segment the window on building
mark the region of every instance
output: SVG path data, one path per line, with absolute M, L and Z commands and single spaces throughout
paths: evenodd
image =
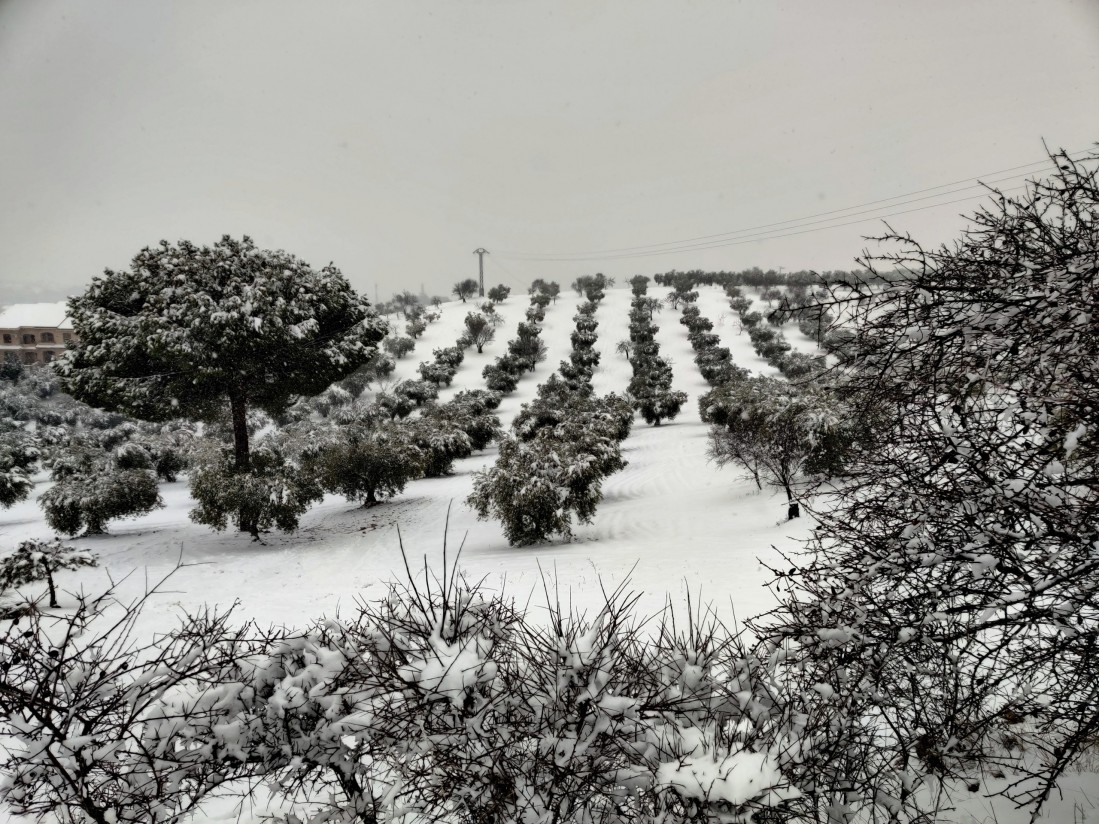
M 41 336 L 42 342 L 52 343 L 55 342 L 53 333 L 49 332 L 44 332 Z
M 36 343 L 35 334 L 23 334 L 22 338 L 23 340 L 23 344 L 32 344 Z
M 33 352 L 23 352 L 23 362 L 26 364 L 32 364 L 37 363 L 37 353 Z
M 48 350 L 43 352 L 43 362 L 48 363 L 53 361 L 54 357 L 54 352 Z
M 71 333 L 63 333 L 63 342 L 67 343 L 71 341 L 72 337 Z
M 8 333 L 3 333 L 3 344 L 12 344 L 12 335 Z

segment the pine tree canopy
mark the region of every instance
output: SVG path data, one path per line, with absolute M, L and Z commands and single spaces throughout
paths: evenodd
M 127 270 L 108 271 L 94 280 L 85 294 L 69 301 L 70 318 L 81 343 L 58 363 L 69 392 L 85 403 L 155 421 L 183 417 L 208 421 L 228 399 L 236 417 L 252 406 L 277 415 L 298 395 L 315 395 L 371 359 L 386 327 L 332 264 L 317 271 L 287 252 L 259 250 L 247 235 L 238 241 L 226 235 L 212 246 L 198 246 L 184 240 L 173 246 L 166 241 L 137 253 Z M 247 444 L 238 444 L 238 467 L 247 466 Z

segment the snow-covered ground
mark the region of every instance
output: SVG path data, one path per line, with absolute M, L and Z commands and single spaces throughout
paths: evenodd
M 591 524 L 577 527 L 573 540 L 529 548 L 511 548 L 495 522 L 479 522 L 463 501 L 471 490 L 471 473 L 495 461 L 495 447 L 457 463 L 452 477 L 415 481 L 395 500 L 368 510 L 331 495 L 304 517 L 297 533 L 265 535 L 265 546 L 238 532 L 216 533 L 187 519 L 192 504 L 184 481 L 162 486 L 165 507 L 143 517 L 110 523 L 110 535 L 70 541 L 98 553 L 102 567 L 58 575 L 60 587 L 94 592 L 129 574 L 121 592 L 134 596 L 181 561 L 184 565 L 142 618 L 143 632 L 169 628 L 181 608 L 238 602 L 238 619 L 299 626 L 382 592 L 385 582 L 404 575 L 397 530 L 416 568 L 426 561 L 439 570 L 448 511 L 450 551 L 462 543 L 461 567 L 469 574 L 537 603 L 546 574 L 581 607 L 598 608 L 603 588 L 612 589 L 628 578 L 632 589 L 644 592 L 638 608 L 657 611 L 669 597 L 682 603 L 688 589 L 731 623 L 773 607 L 762 562 L 778 561 L 780 551 L 793 551 L 811 526 L 807 519 L 786 523 L 784 497 L 707 462 L 707 427 L 698 420 L 697 395 L 710 389 L 698 372 L 679 312 L 666 308 L 655 316 L 662 355 L 673 361 L 674 387 L 690 396 L 678 419 L 653 428 L 638 420 L 622 448 L 630 466 L 604 482 L 604 500 Z M 549 356 L 497 410 L 505 427 L 568 353 L 578 297 L 570 291 L 548 307 L 542 333 Z M 597 392 L 624 391 L 630 378 L 629 364 L 613 348 L 627 336 L 628 288 L 610 288 L 596 315 L 602 360 L 593 380 Z M 702 285 L 698 305 L 739 365 L 761 374 L 778 374 L 756 354 L 721 290 Z M 451 387 L 440 391 L 442 401 L 460 389 L 484 388 L 481 369 L 504 351 L 528 305 L 526 295 L 514 294 L 497 308 L 505 319 L 481 356 L 469 349 Z M 436 348 L 455 345 L 466 313 L 476 309 L 476 303 L 449 302 L 417 342 L 415 351 L 399 361 L 392 380 L 417 377 L 416 366 Z M 1044 821 L 1099 821 L 1099 782 L 1094 774 L 1070 775 L 1063 798 L 1051 805 Z M 23 539 L 52 537 L 33 498 L 0 513 L 0 545 L 11 548 Z M 1025 815 L 976 796 L 951 819 L 962 822 L 1024 822 Z M 811 351 L 814 345 L 791 322 L 782 331 L 799 350 Z M 668 290 L 652 285 L 650 295 L 662 298 Z M 258 822 L 258 811 L 241 818 Z

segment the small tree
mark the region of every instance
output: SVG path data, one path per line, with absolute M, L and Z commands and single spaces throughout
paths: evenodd
M 454 284 L 451 291 L 454 295 L 460 298 L 463 303 L 469 298 L 477 294 L 479 289 L 479 285 L 477 280 L 471 278 L 467 278 Z
M 0 507 L 7 508 L 28 497 L 33 487 L 30 471 L 38 460 L 40 452 L 33 438 L 27 433 L 13 425 L 12 431 L 0 432 Z
M 399 359 L 415 349 L 415 341 L 410 337 L 388 337 L 384 339 L 383 345 L 386 351 L 394 357 Z
M 309 505 L 323 498 L 323 490 L 314 477 L 302 471 L 290 458 L 286 444 L 269 435 L 256 445 L 254 471 L 245 474 L 235 471 L 230 452 L 211 447 L 199 454 L 191 479 L 191 494 L 199 504 L 190 514 L 190 519 L 219 531 L 224 530 L 230 521 L 239 529 L 252 535 L 254 541 L 261 542 L 260 533 L 275 527 L 284 532 L 294 531 Z
M 544 342 L 538 337 L 520 337 L 509 342 L 509 353 L 515 357 L 527 370 L 533 372 L 537 363 L 545 360 L 547 353 L 547 348 Z
M 70 442 L 63 453 L 53 461 L 53 486 L 39 497 L 38 501 L 51 528 L 61 533 L 75 535 L 83 530 L 86 535 L 103 534 L 109 521 L 124 517 L 142 515 L 164 505 L 159 494 L 156 473 L 148 468 L 122 469 L 105 451 L 88 442 Z
M 848 414 L 822 390 L 795 387 L 780 379 L 753 377 L 721 388 L 704 396 L 705 403 L 700 410 L 704 421 L 711 422 L 709 457 L 720 466 L 733 464 L 744 468 L 760 489 L 765 482 L 781 487 L 787 495 L 789 520 L 800 516 L 798 487 L 806 475 L 834 475 L 841 471 L 845 455 L 851 443 L 852 430 Z
M 44 579 L 48 584 L 49 604 L 51 608 L 59 608 L 53 574 L 61 570 L 72 570 L 81 567 L 98 565 L 96 557 L 87 550 L 62 545 L 57 538 L 49 542 L 34 540 L 22 542 L 15 552 L 0 561 L 0 592 L 9 589 Z
M 427 322 L 422 319 L 418 318 L 406 324 L 406 332 L 411 339 L 418 339 L 426 330 L 427 326 Z
M 511 287 L 501 284 L 489 289 L 486 296 L 495 303 L 500 303 L 506 300 L 510 296 Z
M 492 518 L 500 521 L 509 543 L 516 546 L 525 546 L 544 542 L 557 533 L 571 539 L 573 515 L 582 523 L 590 523 L 602 496 L 601 480 L 607 473 L 625 465 L 618 443 L 612 439 L 583 433 L 573 426 L 566 432 L 557 427 L 541 429 L 531 441 L 522 441 L 510 436 L 501 441 L 498 460 L 492 468 L 474 473 L 474 489 L 466 500 L 482 520 Z
M 687 401 L 689 396 L 684 392 L 667 389 L 657 389 L 645 395 L 635 398 L 635 407 L 641 414 L 646 423 L 659 427 L 664 420 L 673 420 Z
M 378 425 L 367 418 L 328 428 L 312 436 L 312 441 L 303 451 L 304 469 L 313 473 L 323 490 L 344 495 L 350 501 L 362 500 L 366 508 L 380 503 L 380 498 L 388 498 L 402 493 L 408 482 L 423 476 L 425 456 L 413 441 L 407 424 L 385 423 Z
M 483 346 L 495 339 L 495 329 L 485 315 L 472 312 L 466 315 L 464 323 L 469 338 L 479 354 L 483 352 Z

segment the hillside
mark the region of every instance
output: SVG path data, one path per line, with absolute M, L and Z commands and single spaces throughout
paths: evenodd
M 707 426 L 698 419 L 697 398 L 710 388 L 699 371 L 678 312 L 667 307 L 654 318 L 662 355 L 672 361 L 675 387 L 689 396 L 679 418 L 654 428 L 637 419 L 622 449 L 629 466 L 605 481 L 603 501 L 591 525 L 576 525 L 574 539 L 525 548 L 510 547 L 497 523 L 479 521 L 463 501 L 471 490 L 471 474 L 495 462 L 496 446 L 457 462 L 450 477 L 414 481 L 392 501 L 367 509 L 331 494 L 308 512 L 296 534 L 266 534 L 264 546 L 237 532 L 217 533 L 191 522 L 186 515 L 192 505 L 185 479 L 161 486 L 166 506 L 144 517 L 111 522 L 109 535 L 74 539 L 71 543 L 99 554 L 101 567 L 57 576 L 61 587 L 94 592 L 121 578 L 120 594 L 131 598 L 181 563 L 167 590 L 139 620 L 140 632 L 151 634 L 172 627 L 179 612 L 208 604 L 235 607 L 238 620 L 302 626 L 383 594 L 386 582 L 404 577 L 401 541 L 415 570 L 424 562 L 441 572 L 444 534 L 453 559 L 456 546 L 462 545 L 460 567 L 472 579 L 485 579 L 488 588 L 504 589 L 538 613 L 545 578 L 571 603 L 594 612 L 603 604 L 603 593 L 629 580 L 629 587 L 642 592 L 638 611 L 650 615 L 670 601 L 681 609 L 689 592 L 731 625 L 774 606 L 763 563 L 779 562 L 781 552 L 794 551 L 812 526 L 808 518 L 786 522 L 786 496 L 758 488 L 732 469 L 720 470 L 707 458 Z M 496 410 L 505 428 L 569 351 L 574 314 L 582 298 L 568 292 L 548 307 L 542 328 L 548 356 Z M 601 362 L 593 378 L 596 393 L 624 392 L 631 376 L 630 365 L 614 346 L 627 336 L 628 288 L 609 289 L 596 314 Z M 738 365 L 760 375 L 779 376 L 778 371 L 757 355 L 720 288 L 700 285 L 697 305 Z M 482 368 L 503 352 L 527 306 L 526 297 L 517 293 L 497 307 L 504 320 L 482 355 L 470 348 L 451 385 L 440 390 L 440 402 L 465 389 L 483 388 Z M 438 347 L 453 346 L 474 303 L 445 302 L 410 354 L 399 360 L 387 384 L 418 377 L 416 367 Z M 32 498 L 0 513 L 2 545 L 52 536 L 34 499 L 50 486 L 42 475 Z M 976 796 L 957 821 L 1017 820 Z M 1065 803 L 1051 805 L 1047 818 L 1054 821 L 1071 809 L 1094 810 L 1073 776 Z M 782 330 L 795 350 L 813 354 L 816 345 L 790 322 Z M 228 804 L 211 806 L 206 821 L 234 820 L 235 811 Z M 669 289 L 653 285 L 648 294 L 663 299 Z M 240 820 L 258 822 L 262 804 Z M 753 289 L 753 308 L 767 309 Z

